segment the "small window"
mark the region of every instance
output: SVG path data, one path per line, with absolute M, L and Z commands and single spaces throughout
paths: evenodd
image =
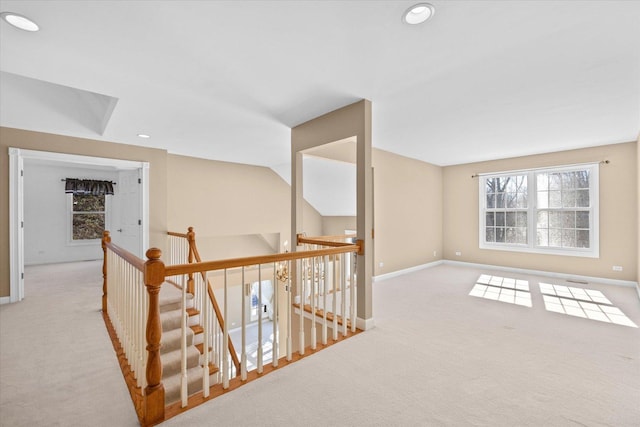
M 598 168 L 596 164 L 590 164 L 549 169 L 538 169 L 481 175 L 479 187 L 480 197 L 480 234 L 479 239 L 481 248 L 578 256 L 599 257 L 598 236 Z
M 76 194 L 70 194 L 71 203 L 72 207 L 71 212 L 71 240 L 74 242 L 101 239 L 106 223 L 106 195 Z

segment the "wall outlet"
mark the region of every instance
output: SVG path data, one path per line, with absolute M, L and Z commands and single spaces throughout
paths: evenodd
M 619 272 L 623 271 L 623 267 L 621 266 L 613 266 L 612 269 L 613 271 L 617 271 Z
M 461 251 L 456 251 L 455 254 L 457 256 L 461 256 L 462 255 Z
M 433 252 L 433 256 L 436 257 L 437 256 L 437 252 L 435 249 Z
M 384 265 L 384 263 L 383 262 L 379 262 L 379 266 L 381 269 Z

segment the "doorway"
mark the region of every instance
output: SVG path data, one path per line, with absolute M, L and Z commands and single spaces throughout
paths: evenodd
M 122 183 L 122 195 L 119 199 L 118 206 L 114 206 L 111 225 L 115 229 L 122 229 L 122 233 L 112 232 L 112 240 L 141 258 L 149 243 L 148 205 L 149 197 L 148 162 L 142 162 L 76 155 L 10 148 L 9 152 L 10 238 L 10 291 L 9 302 L 16 302 L 24 299 L 25 232 L 25 190 L 24 179 L 25 163 L 35 163 L 99 169 L 108 169 L 118 174 L 118 181 Z M 126 229 L 132 223 L 136 224 L 136 233 Z M 134 192 L 126 188 L 134 182 L 137 188 Z M 47 215 L 47 207 L 43 206 L 39 215 Z M 135 219 L 128 217 L 135 214 Z

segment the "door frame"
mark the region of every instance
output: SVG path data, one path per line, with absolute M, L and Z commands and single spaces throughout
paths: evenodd
M 9 228 L 10 240 L 9 244 L 10 256 L 10 294 L 8 300 L 4 299 L 0 303 L 11 302 L 18 302 L 24 298 L 24 192 L 23 180 L 24 159 L 30 159 L 47 160 L 53 162 L 75 163 L 90 166 L 109 166 L 125 169 L 138 169 L 142 178 L 140 200 L 141 207 L 142 229 L 140 236 L 142 253 L 149 247 L 149 163 L 145 162 L 86 156 L 71 154 L 40 151 L 9 147 Z

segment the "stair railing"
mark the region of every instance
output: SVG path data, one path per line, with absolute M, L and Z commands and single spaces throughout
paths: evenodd
M 102 244 L 104 260 L 103 269 L 103 291 L 102 304 L 103 316 L 121 365 L 140 422 L 143 426 L 156 424 L 164 420 L 164 388 L 162 382 L 162 367 L 160 357 L 161 328 L 159 302 L 159 291 L 165 277 L 164 264 L 160 259 L 161 251 L 157 249 L 149 249 L 146 253 L 147 261 L 143 261 L 134 255 L 112 243 L 109 232 L 105 231 L 103 235 Z
M 308 345 L 313 350 L 317 349 L 316 322 L 322 326 L 321 344 L 327 344 L 327 328 L 332 327 L 334 340 L 338 340 L 339 324 L 342 323 L 342 335 L 348 335 L 347 325 L 351 324 L 351 331 L 356 331 L 355 302 L 355 276 L 349 278 L 344 275 L 348 271 L 354 272 L 354 254 L 362 252 L 362 241 L 357 243 L 314 240 L 318 248 L 314 250 L 214 261 L 202 262 L 193 241 L 194 263 L 166 266 L 166 275 L 173 276 L 193 274 L 208 279 L 207 287 L 212 303 L 217 301 L 213 291 L 212 279 L 221 294 L 222 318 L 228 320 L 229 298 L 239 296 L 242 303 L 240 363 L 238 368 L 233 361 L 235 351 L 229 337 L 229 322 L 222 322 L 222 343 L 231 343 L 227 346 L 222 346 L 221 379 L 223 389 L 227 389 L 234 373 L 240 373 L 240 379 L 245 382 L 249 370 L 246 339 L 247 319 L 244 309 L 249 292 L 247 286 L 251 276 L 257 284 L 258 292 L 257 298 L 261 305 L 263 290 L 263 279 L 272 280 L 274 287 L 273 308 L 272 341 L 266 351 L 271 353 L 271 363 L 274 368 L 278 366 L 280 353 L 284 353 L 287 361 L 292 360 L 292 336 L 293 297 L 294 291 L 296 301 L 305 301 L 302 297 L 307 292 L 315 293 L 321 288 L 326 298 L 331 288 L 343 288 L 349 280 L 354 294 L 349 298 L 343 297 L 342 314 L 332 314 L 325 303 L 321 308 L 315 305 L 310 310 L 304 304 L 298 304 L 299 323 L 300 327 L 298 335 L 299 354 L 303 356 Z M 258 342 L 256 350 L 255 370 L 259 374 L 263 372 L 265 348 L 262 338 L 265 332 L 263 326 L 263 311 L 259 308 L 257 326 Z M 286 329 L 285 351 L 280 352 L 280 328 Z M 309 338 L 305 338 L 305 319 L 310 319 L 311 333 Z M 277 302 L 282 298 L 286 303 L 286 312 L 282 314 Z M 196 236 L 192 229 L 185 236 Z M 334 273 L 330 274 L 317 274 L 322 271 Z M 353 309 L 347 307 L 354 302 Z M 238 291 L 241 295 L 231 294 Z M 340 280 L 340 285 L 333 284 Z M 337 297 L 334 291 L 334 302 Z M 213 353 L 217 354 L 215 347 Z
M 333 339 L 337 339 L 339 318 L 337 314 L 339 311 L 342 325 L 342 333 L 346 336 L 348 322 L 343 320 L 348 318 L 354 320 L 356 316 L 357 303 L 356 298 L 356 266 L 357 254 L 361 254 L 362 251 L 336 255 L 327 262 L 305 269 L 307 280 L 311 276 L 315 277 L 326 274 L 333 275 L 333 280 L 324 282 L 325 288 L 308 291 L 304 304 L 309 304 L 311 312 L 316 312 L 319 306 L 323 317 L 327 317 L 328 307 L 327 297 L 331 298 L 331 304 Z M 331 247 L 343 247 L 355 244 L 362 248 L 364 243 L 351 234 L 308 237 L 302 234 L 297 234 L 297 244 L 307 250 L 316 250 Z M 356 329 L 356 322 L 352 320 L 350 328 L 353 333 Z M 326 330 L 323 325 L 322 335 L 324 344 L 326 339 Z M 344 271 L 335 267 L 344 267 Z M 329 288 L 325 287 L 328 282 Z
M 278 367 L 281 352 L 279 343 L 281 324 L 286 331 L 286 361 L 293 359 L 293 299 L 299 302 L 297 309 L 300 317 L 299 354 L 303 356 L 308 343 L 313 350 L 317 347 L 316 323 L 322 323 L 322 343 L 326 343 L 327 322 L 332 321 L 333 337 L 337 341 L 338 325 L 342 323 L 342 335 L 347 336 L 347 323 L 355 332 L 355 254 L 364 251 L 362 242 L 338 242 L 307 238 L 317 248 L 312 250 L 227 260 L 202 262 L 195 243 L 195 234 L 192 227 L 186 235 L 189 245 L 188 253 L 182 247 L 168 257 L 174 262 L 179 262 L 187 254 L 186 263 L 165 265 L 159 249 L 151 248 L 146 253 L 147 261 L 143 260 L 112 243 L 108 230 L 103 233 L 102 245 L 104 257 L 103 272 L 103 315 L 141 424 L 145 426 L 158 424 L 165 419 L 165 405 L 160 348 L 162 329 L 160 318 L 159 291 L 165 280 L 172 280 L 183 288 L 183 308 L 187 292 L 193 284 L 193 294 L 201 294 L 201 306 L 205 332 L 203 346 L 203 398 L 208 398 L 210 388 L 208 358 L 212 358 L 220 371 L 215 375 L 223 390 L 228 389 L 232 378 L 239 373 L 242 383 L 248 379 L 248 358 L 246 340 L 247 321 L 243 312 L 241 361 L 239 361 L 229 335 L 228 317 L 230 289 L 241 290 L 243 306 L 246 299 L 246 281 L 257 274 L 259 298 L 262 302 L 262 278 L 272 278 L 274 286 L 273 320 L 271 356 L 272 368 Z M 327 303 L 312 310 L 306 308 L 307 291 L 314 296 L 320 288 L 324 296 L 332 289 L 345 289 L 348 281 L 353 295 L 347 300 L 343 294 L 342 315 L 337 315 L 335 291 L 332 318 L 328 317 Z M 264 353 L 262 313 L 259 309 L 257 361 L 256 371 L 262 374 Z M 222 313 L 217 303 L 211 282 L 213 276 L 221 282 L 223 300 Z M 309 319 L 314 332 L 306 340 L 304 334 L 304 322 Z M 187 389 L 185 380 L 181 391 L 182 405 L 187 403 Z M 286 312 L 281 315 L 278 301 L 282 297 L 286 303 Z M 346 277 L 346 271 L 351 271 L 351 277 Z
M 208 317 L 209 322 L 204 322 L 203 328 L 209 327 L 209 333 L 204 335 L 212 345 L 218 345 L 213 349 L 216 360 L 220 359 L 222 344 L 216 340 L 221 334 L 224 327 L 224 317 L 205 272 L 198 274 L 190 273 L 186 275 L 187 292 L 194 296 L 194 305 L 203 315 Z M 170 257 L 172 265 L 199 262 L 203 262 L 196 244 L 196 235 L 193 227 L 189 227 L 187 233 L 168 232 L 170 247 Z M 231 354 L 234 372 L 232 374 L 240 371 L 240 362 L 238 358 L 232 341 L 228 338 L 229 353 Z M 202 354 L 208 358 L 208 351 Z M 204 302 L 208 299 L 210 304 Z

